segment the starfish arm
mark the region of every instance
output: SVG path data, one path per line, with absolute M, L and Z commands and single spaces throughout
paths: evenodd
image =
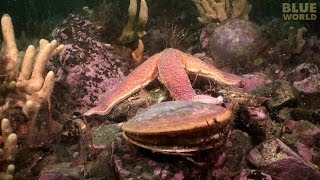
M 181 52 L 182 60 L 183 65 L 184 63 L 185 68 L 187 71 L 195 73 L 201 76 L 207 77 L 212 79 L 218 82 L 219 83 L 226 85 L 239 85 L 242 79 L 242 77 L 237 75 L 224 72 L 211 65 L 207 64 L 198 58 L 194 57 L 193 56 L 189 54 L 185 54 Z
M 98 103 L 96 107 L 90 109 L 84 113 L 85 116 L 89 116 L 93 114 L 104 115 L 108 114 L 115 105 L 127 98 L 144 87 L 156 78 L 158 74 L 157 63 L 158 65 L 158 54 L 156 54 L 143 63 L 139 66 L 124 79 L 119 85 L 116 89 L 106 96 L 103 100 Z
M 161 55 L 158 65 L 159 76 L 158 78 L 161 83 L 164 84 L 170 93 L 171 96 L 176 100 L 191 100 L 196 94 L 192 87 L 188 76 L 186 72 L 180 59 L 181 57 L 180 51 L 173 49 L 166 49 Z

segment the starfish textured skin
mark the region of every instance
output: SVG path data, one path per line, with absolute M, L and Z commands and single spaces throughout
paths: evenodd
M 176 100 L 191 100 L 196 97 L 196 93 L 192 87 L 186 71 L 194 73 L 200 76 L 206 77 L 215 80 L 217 83 L 225 85 L 239 85 L 241 81 L 241 77 L 236 75 L 227 73 L 220 70 L 213 66 L 207 64 L 199 59 L 176 49 L 169 48 L 152 56 L 139 66 L 124 79 L 115 90 L 106 96 L 105 100 L 100 102 L 96 107 L 90 109 L 83 114 L 87 116 L 95 114 L 101 115 L 105 115 L 109 113 L 115 105 L 124 100 L 144 87 L 157 78 L 167 89 L 172 97 Z

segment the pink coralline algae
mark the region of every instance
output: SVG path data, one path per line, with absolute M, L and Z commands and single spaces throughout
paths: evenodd
M 64 89 L 63 93 L 60 92 L 58 96 L 64 100 L 63 103 L 69 100 L 72 102 L 64 103 L 69 105 L 68 109 L 74 111 L 85 110 L 94 106 L 101 98 L 102 100 L 101 94 L 105 94 L 115 88 L 119 82 L 125 75 L 129 73 L 130 60 L 122 59 L 113 52 L 109 45 L 101 41 L 102 27 L 90 21 L 78 16 L 71 15 L 64 21 L 63 25 L 55 29 L 53 33 L 54 38 L 58 39 L 60 43 L 65 44 L 65 48 L 61 53 L 59 59 L 50 62 L 50 69 L 54 69 L 57 76 L 56 79 L 58 86 Z M 84 109 L 79 109 L 79 107 L 84 107 Z M 71 103 L 73 106 L 69 107 Z

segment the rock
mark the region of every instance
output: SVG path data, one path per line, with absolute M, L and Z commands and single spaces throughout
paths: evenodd
M 102 41 L 102 27 L 89 20 L 79 16 L 74 15 L 70 15 L 61 26 L 56 28 L 53 33 L 53 37 L 57 39 L 61 43 L 66 44 L 58 59 L 49 62 L 50 69 L 54 71 L 56 75 L 56 85 L 54 95 L 58 99 L 60 111 L 62 112 L 71 114 L 75 111 L 80 112 L 96 105 L 97 101 L 101 99 L 101 95 L 110 91 L 119 83 L 124 76 L 130 72 L 130 67 L 131 61 L 123 59 L 112 50 L 107 43 Z
M 284 125 L 283 128 L 283 133 L 285 133 L 292 134 L 297 124 L 297 121 L 291 120 L 287 120 Z
M 317 65 L 310 63 L 302 63 L 293 70 L 286 75 L 286 79 L 291 83 L 301 81 L 313 75 L 315 75 L 319 73 L 319 69 L 318 69 Z
M 223 154 L 220 155 L 218 159 L 215 163 L 213 168 L 212 173 L 213 178 L 217 179 L 221 179 L 228 178 L 233 174 L 248 166 L 246 162 L 245 157 L 248 152 L 252 147 L 251 137 L 246 133 L 239 130 L 233 130 L 230 134 L 230 136 L 226 143 L 226 148 Z
M 291 114 L 293 110 L 293 108 L 283 107 L 285 108 L 283 108 L 279 111 L 277 115 L 277 119 L 281 122 L 283 122 L 287 120 L 293 119 L 292 114 Z
M 320 128 L 316 127 L 314 127 L 310 129 L 303 132 L 299 135 L 299 139 L 301 143 L 302 142 L 306 145 L 310 147 L 314 146 L 319 147 L 320 147 Z
M 282 148 L 281 150 L 279 147 L 283 145 L 283 141 L 282 143 L 281 140 L 277 139 L 278 140 L 274 140 L 266 142 L 265 142 L 256 146 L 252 149 L 250 151 L 248 154 L 247 158 L 249 162 L 253 164 L 254 166 L 259 168 L 264 167 L 272 163 L 282 159 L 289 158 L 290 158 L 290 154 L 289 154 L 285 152 L 288 148 L 289 150 L 289 151 L 294 153 L 290 148 L 285 145 L 283 146 L 287 149 Z M 280 151 L 283 153 L 278 153 Z
M 298 161 L 288 158 L 290 159 L 285 159 L 277 161 L 273 163 L 266 167 L 265 171 L 271 175 L 283 180 L 290 180 L 295 179 L 300 180 L 298 179 L 311 180 L 315 180 L 320 179 L 320 175 L 319 170 L 316 170 Z
M 281 177 L 280 179 L 291 177 L 305 177 L 309 178 L 312 177 L 316 177 L 315 180 L 320 178 L 319 170 L 317 166 L 307 161 L 302 158 L 279 139 L 269 141 L 261 144 L 250 150 L 250 151 L 247 157 L 248 161 L 254 165 L 254 166 L 263 170 L 267 173 L 273 176 Z
M 115 179 L 116 175 L 112 158 L 113 152 L 115 147 L 114 144 L 122 140 L 120 128 L 118 124 L 101 125 L 90 130 L 87 129 L 86 124 L 79 119 L 65 122 L 61 132 L 59 140 L 55 148 L 55 157 L 56 161 L 55 164 L 47 166 L 42 170 L 41 177 L 45 180 L 49 179 L 70 178 L 74 178 L 80 167 L 82 168 L 81 173 L 77 174 L 77 179 L 91 178 L 106 179 Z
M 116 179 L 117 175 L 114 169 L 114 164 L 112 160 L 113 151 L 114 145 L 117 141 L 122 141 L 120 128 L 120 124 L 109 124 L 107 125 L 103 125 L 96 127 L 92 128 L 92 144 L 90 144 L 91 154 L 93 160 L 90 160 L 85 163 L 86 174 L 85 175 L 86 178 L 111 179 Z
M 265 74 L 259 73 L 255 73 L 251 74 L 245 74 L 241 76 L 245 79 L 242 80 L 243 91 L 246 92 L 248 92 L 253 90 L 264 85 L 272 82 L 272 81 L 268 79 L 268 78 Z
M 303 81 L 298 81 L 293 83 L 294 87 L 299 91 L 301 95 L 300 102 L 299 104 L 301 108 L 310 109 L 319 109 L 320 107 L 320 72 L 319 74 L 313 75 L 307 78 L 302 80 Z
M 307 121 L 302 120 L 300 121 L 295 121 L 289 120 L 285 122 L 284 129 L 282 137 L 282 140 L 291 147 L 294 148 L 303 159 L 310 162 L 315 163 L 320 159 L 320 149 L 319 151 L 320 143 L 320 128 Z
M 252 136 L 254 143 L 259 143 L 265 140 L 279 135 L 281 128 L 276 123 L 271 120 L 265 108 L 260 106 L 261 107 L 241 107 L 238 111 L 238 117 L 235 122 L 236 122 L 236 127 L 247 133 Z
M 297 145 L 296 146 L 298 154 L 305 160 L 310 162 L 314 162 L 316 154 L 315 153 L 312 148 L 309 147 L 304 144 L 303 144 L 299 142 L 295 144 Z
M 313 124 L 307 121 L 302 120 L 298 121 L 289 120 L 285 122 L 284 126 L 285 130 L 282 136 L 282 140 L 287 144 L 290 146 L 294 146 L 297 142 L 301 142 L 310 147 L 311 147 L 317 144 L 315 143 L 320 140 L 320 128 L 319 128 Z
M 121 124 L 110 124 L 106 125 L 102 125 L 97 127 L 94 127 L 92 130 L 92 146 L 96 149 L 104 149 L 109 146 L 110 146 L 116 141 L 121 141 L 121 133 L 122 135 L 120 128 Z
M 300 94 L 299 108 L 300 107 L 306 109 L 311 109 L 315 110 L 320 108 L 319 103 L 320 105 L 320 75 L 318 67 L 314 64 L 308 63 L 304 63 L 300 65 L 295 69 L 288 74 L 286 78 L 291 82 L 292 82 L 294 87 L 297 89 Z
M 314 109 L 296 108 L 292 108 L 290 114 L 291 118 L 296 120 L 300 120 L 302 119 L 310 122 L 315 124 L 319 124 L 320 122 L 320 108 L 314 110 Z
M 76 120 L 70 120 L 65 122 L 59 135 L 58 141 L 54 149 L 54 153 L 57 162 L 71 162 L 80 160 L 81 161 L 86 161 L 88 152 L 87 150 L 89 143 L 88 129 L 87 128 L 83 121 L 79 119 L 74 119 Z
M 297 120 L 295 121 L 302 120 L 302 119 L 310 122 L 315 124 L 319 124 L 320 122 L 320 109 L 313 110 L 313 109 L 295 108 L 288 108 L 284 107 L 286 108 L 281 109 L 277 115 L 277 119 L 283 122 L 287 120 Z
M 66 163 L 57 163 L 59 164 L 50 165 L 43 169 L 40 175 L 39 180 L 63 180 L 78 179 L 80 180 L 85 178 L 83 178 L 84 170 L 84 166 L 80 164 Z
M 267 107 L 271 110 L 274 111 L 278 111 L 283 108 L 286 107 L 295 107 L 298 96 L 298 93 L 296 89 L 292 86 L 290 82 L 281 80 L 277 80 L 273 82 L 268 84 L 267 84 L 252 91 L 250 92 L 253 94 L 258 96 L 262 96 L 270 99 L 267 103 Z
M 94 127 L 89 134 L 85 127 L 80 120 L 75 120 L 71 121 L 67 121 L 64 125 L 64 127 L 61 133 L 62 135 L 56 147 L 55 152 L 58 162 L 64 162 L 67 164 L 76 164 L 84 169 L 79 179 L 88 178 L 111 179 L 115 179 L 116 175 L 112 158 L 113 152 L 115 147 L 114 144 L 118 141 L 122 141 L 121 133 L 120 128 L 118 124 L 100 125 L 102 126 Z M 43 178 L 62 178 L 66 175 L 60 175 L 65 172 L 60 170 L 55 171 L 55 167 L 59 167 L 64 164 L 58 163 L 51 166 L 46 167 L 43 171 Z M 88 141 L 89 137 L 92 137 L 92 141 Z M 80 155 L 75 156 L 76 152 Z M 51 173 L 52 170 L 55 173 Z
M 225 66 L 229 66 L 233 68 L 233 70 L 251 71 L 255 70 L 249 65 L 253 65 L 251 61 L 265 46 L 266 40 L 262 36 L 259 25 L 258 26 L 252 22 L 245 20 L 232 18 L 220 24 L 213 32 L 209 40 L 209 50 L 213 58 L 218 61 L 221 65 Z
M 303 63 L 296 67 L 296 68 L 286 75 L 286 79 L 291 82 L 300 94 L 300 97 L 298 103 L 298 107 L 301 108 L 308 110 L 315 110 L 320 109 L 320 105 L 319 107 L 320 101 L 320 73 L 318 68 L 317 65 L 310 63 Z

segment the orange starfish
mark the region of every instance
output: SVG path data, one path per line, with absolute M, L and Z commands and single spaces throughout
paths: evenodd
M 152 56 L 138 67 L 130 74 L 126 78 L 119 86 L 106 97 L 105 101 L 101 102 L 95 107 L 90 109 L 83 114 L 87 116 L 94 114 L 104 115 L 108 114 L 115 105 L 127 98 L 147 85 L 157 77 L 160 82 L 165 85 L 172 97 L 176 100 L 191 100 L 197 98 L 197 96 L 191 85 L 189 78 L 185 70 L 214 80 L 221 84 L 228 85 L 237 85 L 241 82 L 241 77 L 221 71 L 215 67 L 207 64 L 197 58 L 176 49 L 170 48 Z

